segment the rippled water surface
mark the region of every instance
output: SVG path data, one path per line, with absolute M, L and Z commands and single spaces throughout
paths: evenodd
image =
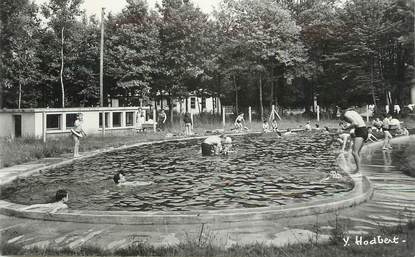
M 69 191 L 70 198 L 68 204 L 71 209 L 148 211 L 153 210 L 174 211 L 186 211 L 190 210 L 258 207 L 281 205 L 326 197 L 341 192 L 349 191 L 352 187 L 349 180 L 320 182 L 332 170 L 336 169 L 335 162 L 336 156 L 326 143 L 332 138 L 318 133 L 300 134 L 285 138 L 276 139 L 275 134 L 237 136 L 233 138 L 236 151 L 228 156 L 204 157 L 200 154 L 201 139 L 182 142 L 169 142 L 131 148 L 76 161 L 72 164 L 49 170 L 45 170 L 38 174 L 19 179 L 1 188 L 1 198 L 12 202 L 24 204 L 44 203 L 50 201 L 57 189 L 64 188 Z M 128 181 L 152 181 L 153 184 L 145 186 L 116 186 L 111 178 L 117 171 L 123 171 Z

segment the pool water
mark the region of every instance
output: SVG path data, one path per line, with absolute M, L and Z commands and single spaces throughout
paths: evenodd
M 56 190 L 63 188 L 69 192 L 68 204 L 71 209 L 90 210 L 166 211 L 212 210 L 223 209 L 274 206 L 307 201 L 322 198 L 351 190 L 353 186 L 349 179 L 320 182 L 331 170 L 336 170 L 336 153 L 326 144 L 331 140 L 330 136 L 316 132 L 314 133 L 302 133 L 284 138 L 276 138 L 275 134 L 240 135 L 233 138 L 235 152 L 227 156 L 203 157 L 200 152 L 201 138 L 178 142 L 167 142 L 130 148 L 75 161 L 71 164 L 53 169 L 45 170 L 26 178 L 19 178 L 1 188 L 1 198 L 11 202 L 23 204 L 46 203 L 52 200 Z M 112 179 L 114 174 L 119 171 L 123 171 L 127 181 L 152 181 L 152 184 L 144 186 L 116 186 Z

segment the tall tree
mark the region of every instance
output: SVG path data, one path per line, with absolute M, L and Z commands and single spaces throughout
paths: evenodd
M 196 78 L 204 74 L 203 63 L 206 55 L 205 48 L 207 48 L 205 37 L 205 32 L 209 30 L 208 16 L 202 12 L 189 1 L 173 0 L 163 0 L 161 6 L 157 6 L 162 17 L 161 18 L 159 27 L 160 35 L 160 41 L 161 61 L 160 59 L 161 74 L 159 82 L 161 87 L 159 92 L 168 94 L 170 114 L 171 122 L 173 118 L 172 100 L 182 95 L 186 90 L 186 81 Z
M 158 18 L 155 13 L 149 13 L 147 3 L 142 0 L 128 0 L 126 8 L 118 15 L 110 21 L 109 27 L 109 31 L 106 42 L 107 46 L 107 53 L 105 58 L 106 68 L 106 77 L 109 78 L 110 88 L 109 92 L 112 94 L 118 94 L 130 99 L 135 96 L 147 97 L 150 89 L 153 85 L 155 78 L 158 73 L 158 64 L 160 57 L 160 49 L 159 34 L 157 24 Z
M 38 6 L 26 0 L 20 0 L 16 1 L 1 1 L 0 6 L 0 44 L 1 48 L 0 55 L 0 108 L 5 105 L 22 108 L 22 93 L 24 90 L 34 92 L 34 86 L 37 80 L 37 72 L 39 60 L 36 53 L 40 47 L 37 37 L 39 34 L 40 22 L 36 16 Z M 5 104 L 3 101 L 4 92 L 8 96 Z M 27 88 L 30 84 L 31 88 Z
M 68 41 L 72 38 L 72 29 L 76 23 L 76 19 L 80 17 L 82 13 L 80 6 L 83 0 L 51 0 L 42 6 L 42 12 L 45 18 L 48 19 L 48 24 L 50 28 L 54 31 L 57 41 L 56 43 L 60 45 L 60 67 L 59 76 L 61 88 L 61 107 L 65 107 L 65 98 L 64 75 L 64 70 L 65 48 L 65 36 Z M 69 49 L 70 52 L 73 49 Z

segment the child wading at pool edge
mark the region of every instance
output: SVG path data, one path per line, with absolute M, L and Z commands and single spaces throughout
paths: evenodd
M 48 213 L 54 213 L 62 209 L 67 209 L 68 207 L 66 204 L 69 198 L 69 193 L 65 190 L 61 189 L 56 192 L 55 197 L 55 202 L 46 204 L 36 204 L 28 206 L 22 209 L 23 210 L 27 210 L 39 208 L 37 209 L 49 209 Z

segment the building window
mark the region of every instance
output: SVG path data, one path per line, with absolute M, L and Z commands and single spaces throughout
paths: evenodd
M 201 106 L 202 110 L 206 109 L 206 98 L 203 97 L 201 100 Z
M 190 105 L 191 109 L 195 109 L 196 107 L 196 98 L 195 97 L 191 97 L 190 101 L 191 99 L 191 101 Z
M 134 112 L 126 112 L 126 116 L 125 118 L 126 122 L 126 126 L 133 126 L 134 114 Z M 140 115 L 139 112 L 138 115 Z
M 47 130 L 60 130 L 61 128 L 61 114 L 47 114 L 46 119 Z
M 113 127 L 121 127 L 122 112 L 121 114 L 121 112 L 113 112 Z
M 66 128 L 69 129 L 74 127 L 74 125 L 77 115 L 76 113 L 69 113 L 71 114 L 66 114 Z
M 109 114 L 107 111 L 105 114 L 105 126 L 107 129 L 109 122 L 108 122 L 109 120 Z M 99 127 L 102 128 L 102 112 L 100 112 L 99 115 Z

